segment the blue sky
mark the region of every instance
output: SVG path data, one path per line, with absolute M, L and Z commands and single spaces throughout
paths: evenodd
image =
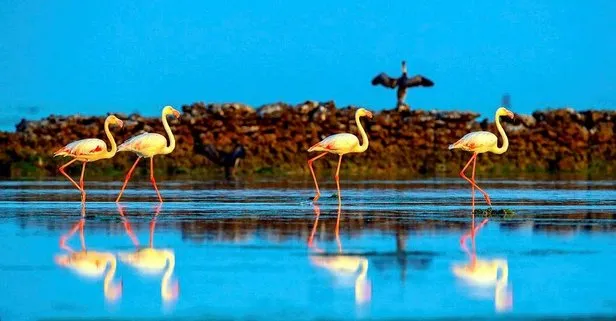
M 154 116 L 165 103 L 179 106 L 197 101 L 214 102 L 241 101 L 254 106 L 277 101 L 297 103 L 307 100 L 335 100 L 339 106 L 351 104 L 367 106 L 373 109 L 393 108 L 395 92 L 370 86 L 371 77 L 382 71 L 398 75 L 400 60 L 407 59 L 410 74 L 421 73 L 437 83 L 434 88 L 410 90 L 407 100 L 414 108 L 474 110 L 490 117 L 505 91 L 511 93 L 513 110 L 523 113 L 549 107 L 572 106 L 577 109 L 596 108 L 613 109 L 616 105 L 616 1 L 526 1 L 406 1 L 396 2 L 345 0 L 337 1 L 135 1 L 27 1 L 7 0 L 0 9 L 0 105 L 7 118 L 2 128 L 11 127 L 28 108 L 27 118 L 38 118 L 50 114 L 125 112 L 137 111 Z

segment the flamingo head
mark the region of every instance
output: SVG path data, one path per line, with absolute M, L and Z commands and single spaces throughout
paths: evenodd
M 367 303 L 371 301 L 372 293 L 372 285 L 370 281 L 363 277 L 361 277 L 357 279 L 355 286 L 355 297 L 356 303 L 361 305 L 362 304 Z
M 360 117 L 365 116 L 369 118 L 370 119 L 372 119 L 373 115 L 372 112 L 369 111 L 363 108 L 361 108 L 356 111 L 356 114 L 360 116 Z
M 166 115 L 172 115 L 177 119 L 181 118 L 180 117 L 180 112 L 172 107 L 173 106 L 165 106 L 163 109 L 163 114 Z
M 504 107 L 500 107 L 497 111 L 497 115 L 500 117 L 501 116 L 506 116 L 512 119 L 514 119 L 514 113 L 510 111 Z
M 70 259 L 69 255 L 58 255 L 56 256 L 55 256 L 54 260 L 57 265 L 65 267 L 69 265 L 70 263 Z
M 109 115 L 107 118 L 107 122 L 108 120 L 109 124 L 116 125 L 121 128 L 123 127 L 123 121 L 118 118 L 114 115 Z
M 406 62 L 404 59 L 402 62 L 402 72 L 406 74 L 407 73 Z
M 170 288 L 163 289 L 161 292 L 162 299 L 165 301 L 172 301 L 176 300 L 179 296 L 179 284 L 177 280 L 174 280 L 171 284 Z
M 112 302 L 117 300 L 121 297 L 123 290 L 123 281 L 119 280 L 121 281 L 117 283 L 111 283 L 108 290 L 104 293 L 105 297 L 107 300 Z

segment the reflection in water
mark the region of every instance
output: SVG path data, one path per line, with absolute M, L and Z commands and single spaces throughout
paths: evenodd
M 464 264 L 460 263 L 454 264 L 452 268 L 453 274 L 458 278 L 466 282 L 469 286 L 475 290 L 485 290 L 494 287 L 494 301 L 496 311 L 501 312 L 511 310 L 513 303 L 513 297 L 512 293 L 508 288 L 508 263 L 506 259 L 494 259 L 490 260 L 477 258 L 476 251 L 475 237 L 477 232 L 489 221 L 486 217 L 476 228 L 474 225 L 474 217 L 473 223 L 469 231 L 463 235 L 460 241 L 461 248 L 469 255 L 469 262 Z M 471 238 L 471 249 L 469 250 L 466 241 Z
M 341 211 L 341 205 L 339 202 L 338 207 L 338 218 L 336 223 L 335 232 L 336 241 L 338 246 L 338 254 L 330 254 L 326 253 L 321 249 L 317 247 L 314 241 L 314 237 L 317 227 L 320 214 L 320 209 L 317 204 L 314 204 L 315 220 L 308 242 L 308 246 L 316 253 L 309 256 L 310 261 L 312 265 L 328 270 L 338 278 L 343 280 L 350 278 L 355 278 L 354 286 L 355 288 L 355 300 L 358 305 L 366 303 L 371 300 L 372 290 L 371 284 L 367 277 L 369 263 L 367 258 L 362 256 L 347 255 L 343 255 L 342 246 L 339 233 L 339 222 Z
M 94 278 L 99 278 L 104 275 L 103 290 L 105 298 L 109 301 L 115 301 L 121 296 L 122 290 L 122 282 L 114 283 L 113 279 L 116 271 L 117 263 L 116 257 L 110 252 L 100 252 L 87 250 L 84 237 L 85 215 L 85 206 L 82 206 L 81 219 L 73 226 L 69 232 L 61 236 L 60 241 L 60 248 L 68 252 L 67 254 L 60 254 L 55 257 L 55 261 L 59 266 L 67 268 L 76 272 L 82 276 Z M 70 237 L 77 232 L 78 229 L 80 233 L 81 247 L 81 251 L 75 251 L 66 244 Z
M 118 209 L 124 221 L 124 226 L 126 231 L 136 248 L 134 252 L 119 253 L 120 260 L 124 263 L 129 265 L 136 269 L 141 273 L 145 275 L 158 275 L 163 272 L 161 283 L 161 296 L 164 301 L 172 301 L 178 298 L 179 294 L 179 285 L 176 279 L 171 283 L 171 279 L 175 266 L 175 257 L 173 249 L 156 249 L 153 245 L 153 239 L 157 216 L 160 213 L 161 205 L 157 205 L 155 209 L 155 213 L 150 223 L 150 233 L 149 246 L 144 248 L 140 247 L 138 240 L 132 230 L 130 223 L 125 215 L 122 207 L 118 204 Z

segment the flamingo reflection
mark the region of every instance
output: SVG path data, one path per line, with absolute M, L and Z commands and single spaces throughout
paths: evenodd
M 453 274 L 458 278 L 464 281 L 470 286 L 477 289 L 482 289 L 494 287 L 494 302 L 496 311 L 501 312 L 511 310 L 513 303 L 513 297 L 512 293 L 508 288 L 508 262 L 504 259 L 494 259 L 490 260 L 477 258 L 476 251 L 475 237 L 477 232 L 487 224 L 488 220 L 486 217 L 478 226 L 471 226 L 470 230 L 461 237 L 460 244 L 462 250 L 466 252 L 469 257 L 469 263 L 458 263 L 453 265 L 452 270 Z M 470 251 L 466 243 L 469 238 L 471 239 L 471 248 Z
M 335 229 L 335 234 L 338 250 L 338 254 L 329 254 L 315 245 L 314 239 L 320 215 L 320 209 L 318 205 L 314 204 L 315 220 L 308 242 L 308 246 L 315 254 L 309 256 L 311 264 L 317 267 L 325 269 L 334 274 L 336 278 L 341 279 L 355 278 L 354 286 L 355 290 L 355 300 L 357 305 L 370 302 L 372 293 L 371 284 L 367 277 L 369 262 L 365 257 L 353 255 L 344 255 L 343 252 L 339 232 L 339 221 L 341 210 L 341 205 L 339 202 L 338 207 L 338 217 Z
M 71 270 L 82 276 L 93 278 L 97 279 L 104 275 L 103 288 L 103 292 L 107 301 L 115 301 L 122 295 L 122 282 L 117 283 L 113 282 L 117 265 L 116 257 L 110 252 L 100 252 L 87 250 L 84 236 L 85 216 L 85 207 L 82 207 L 82 218 L 76 223 L 75 223 L 69 232 L 61 236 L 60 241 L 60 248 L 68 253 L 55 256 L 55 262 L 60 266 Z M 81 245 L 81 250 L 77 251 L 73 250 L 67 243 L 69 239 L 79 230 Z
M 123 219 L 125 230 L 131 239 L 136 249 L 134 252 L 119 253 L 120 260 L 124 263 L 130 265 L 144 275 L 158 275 L 163 272 L 161 283 L 161 296 L 164 301 L 172 301 L 177 299 L 179 295 L 179 285 L 177 280 L 171 281 L 171 277 L 174 271 L 175 263 L 175 258 L 174 251 L 169 249 L 156 249 L 153 245 L 153 239 L 157 217 L 161 209 L 161 205 L 156 206 L 154 215 L 150 223 L 150 235 L 148 247 L 141 247 L 137 239 L 127 218 L 124 214 L 124 210 L 122 206 L 118 205 L 118 209 Z

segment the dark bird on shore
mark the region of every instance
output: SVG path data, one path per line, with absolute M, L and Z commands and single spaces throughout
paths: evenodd
M 225 171 L 225 178 L 230 179 L 233 175 L 235 170 L 238 166 L 241 159 L 245 157 L 245 149 L 241 144 L 237 144 L 232 151 L 228 153 L 226 152 L 217 150 L 213 145 L 209 144 L 204 147 L 203 152 L 204 154 L 209 160 L 218 165 L 224 167 Z
M 402 74 L 400 77 L 396 78 L 389 77 L 386 73 L 383 72 L 376 76 L 372 81 L 372 85 L 381 85 L 392 89 L 397 87 L 397 108 L 400 110 L 401 107 L 408 109 L 408 105 L 404 102 L 405 100 L 407 89 L 411 87 L 423 86 L 424 87 L 431 87 L 435 84 L 427 78 L 420 75 L 416 75 L 409 78 L 407 75 L 406 63 L 402 60 Z

